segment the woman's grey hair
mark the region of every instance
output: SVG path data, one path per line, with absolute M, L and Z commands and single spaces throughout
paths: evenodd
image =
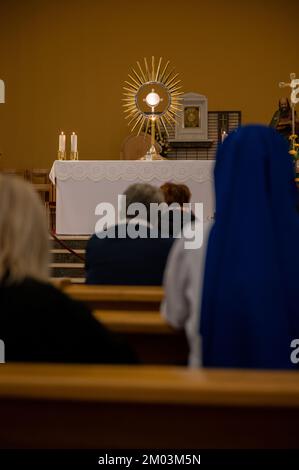
M 44 281 L 48 279 L 49 273 L 49 239 L 45 211 L 38 195 L 30 184 L 17 177 L 0 175 L 0 283 L 4 281 L 8 284 L 20 282 L 26 278 L 32 278 Z
M 124 193 L 124 196 L 126 196 L 126 212 L 130 205 L 136 203 L 140 203 L 144 205 L 146 209 L 147 214 L 147 218 L 149 221 L 150 213 L 150 204 L 154 203 L 159 204 L 165 201 L 163 193 L 160 188 L 153 186 L 149 184 L 136 183 L 128 187 Z

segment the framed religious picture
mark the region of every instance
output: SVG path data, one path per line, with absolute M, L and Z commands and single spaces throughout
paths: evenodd
M 200 108 L 197 106 L 186 106 L 184 109 L 184 128 L 199 128 L 200 126 Z
M 207 98 L 203 95 L 192 93 L 187 93 L 182 96 L 182 110 L 178 113 L 179 117 L 176 122 L 175 135 L 175 141 L 202 141 L 208 139 L 208 107 Z

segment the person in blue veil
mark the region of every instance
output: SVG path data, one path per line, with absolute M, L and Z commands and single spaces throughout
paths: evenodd
M 215 168 L 216 219 L 209 236 L 206 260 L 200 322 L 200 333 L 202 337 L 203 366 L 210 367 L 286 369 L 297 367 L 291 362 L 291 341 L 299 337 L 299 218 L 297 210 L 298 194 L 294 179 L 293 163 L 285 141 L 275 130 L 267 127 L 250 125 L 240 128 L 228 136 L 218 150 Z

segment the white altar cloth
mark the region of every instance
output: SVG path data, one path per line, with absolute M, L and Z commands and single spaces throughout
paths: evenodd
M 203 202 L 204 220 L 210 219 L 214 214 L 214 200 L 213 175 L 214 161 L 204 160 L 182 160 L 170 161 L 166 160 L 146 161 L 124 161 L 120 160 L 110 161 L 98 160 L 100 161 L 55 161 L 50 172 L 50 179 L 56 186 L 56 233 L 63 235 L 89 235 L 95 232 L 95 225 L 100 216 L 95 216 L 95 207 L 102 202 L 110 202 L 117 208 L 118 195 L 121 195 L 128 186 L 135 183 L 148 183 L 158 186 L 168 181 L 185 184 L 190 188 L 192 195 L 191 202 Z

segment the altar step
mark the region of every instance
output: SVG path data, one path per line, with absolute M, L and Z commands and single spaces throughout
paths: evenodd
M 57 278 L 55 277 L 63 278 L 67 277 L 68 278 L 85 278 L 85 274 L 84 263 L 51 263 L 50 265 L 51 273 L 52 277 Z
M 87 243 L 90 237 L 88 236 L 65 236 L 57 235 L 57 238 L 65 245 L 70 248 L 74 250 L 81 249 L 85 250 L 86 248 Z M 52 250 L 53 249 L 61 249 L 62 247 L 60 243 L 51 237 L 50 236 Z
M 85 250 L 83 249 L 73 249 L 73 251 L 83 258 L 82 260 L 74 254 L 70 252 L 66 249 L 57 249 L 55 248 L 51 250 L 51 259 L 53 263 L 84 263 L 85 257 Z
M 78 278 L 67 278 L 73 284 L 85 284 L 85 278 L 81 278 L 82 277 Z M 52 277 L 54 276 L 50 277 L 50 281 L 54 283 L 54 280 L 56 284 L 59 281 L 63 282 L 66 278 L 64 277 Z
M 86 247 L 89 237 L 87 236 L 58 236 L 59 240 L 61 240 L 62 244 L 58 241 L 50 237 L 51 253 L 51 261 L 50 268 L 51 278 L 57 280 L 65 278 L 69 279 L 74 283 L 85 283 L 85 253 Z M 70 248 L 74 253 L 71 252 L 67 249 Z

